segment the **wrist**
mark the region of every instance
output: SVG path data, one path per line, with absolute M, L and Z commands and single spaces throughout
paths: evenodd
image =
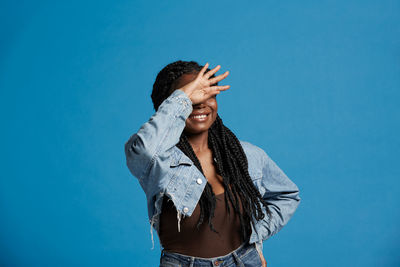
M 191 96 L 191 92 L 190 94 L 187 90 L 180 88 L 178 89 L 176 89 L 181 91 L 184 92 L 188 99 L 189 98 L 192 102 Z

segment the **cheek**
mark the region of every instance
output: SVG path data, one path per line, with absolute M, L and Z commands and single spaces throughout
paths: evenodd
M 211 106 L 211 107 L 213 111 L 213 121 L 215 121 L 218 113 L 218 106 L 216 102 L 215 101 L 214 105 Z
M 216 113 L 218 109 L 218 105 L 216 100 L 215 98 L 211 98 L 209 99 L 207 104 L 209 105 L 211 109 L 214 109 L 212 110 Z

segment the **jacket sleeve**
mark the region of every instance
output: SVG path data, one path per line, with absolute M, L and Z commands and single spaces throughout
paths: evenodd
M 193 110 L 192 103 L 186 93 L 177 88 L 169 97 L 164 100 L 155 113 L 150 118 L 147 122 L 143 124 L 137 132 L 133 134 L 125 144 L 126 163 L 131 173 L 141 182 L 146 176 L 155 158 L 161 155 L 166 156 L 177 143 L 185 127 L 186 120 Z
M 299 189 L 285 174 L 267 154 L 262 150 L 263 166 L 263 173 L 262 184 L 265 189 L 265 193 L 263 194 L 263 198 L 268 205 L 271 212 L 271 218 L 266 214 L 263 225 L 266 227 L 266 236 L 263 237 L 264 240 L 275 234 L 285 225 L 286 225 L 296 210 L 300 202 Z

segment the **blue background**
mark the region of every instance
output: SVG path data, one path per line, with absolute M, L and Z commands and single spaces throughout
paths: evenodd
M 232 73 L 220 84 L 231 84 L 231 89 L 218 95 L 219 113 L 224 122 L 239 138 L 260 146 L 300 188 L 302 201 L 291 221 L 276 235 L 264 242 L 264 253 L 269 266 L 400 266 L 400 208 L 399 136 L 400 42 L 400 1 L 179 1 L 141 1 L 30 1 L 3 1 L 0 10 L 0 112 L 1 116 L 0 259 L 1 266 L 158 266 L 160 252 L 157 237 L 152 251 L 145 195 L 125 164 L 124 143 L 153 113 L 150 95 L 156 75 L 167 64 L 179 59 L 222 66 L 220 73 L 228 70 Z

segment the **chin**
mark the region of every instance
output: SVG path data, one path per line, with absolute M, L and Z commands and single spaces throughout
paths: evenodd
M 206 123 L 208 124 L 202 123 L 186 123 L 186 126 L 184 130 L 187 133 L 192 135 L 196 134 L 200 134 L 208 131 L 213 123 Z
M 209 127 L 193 127 L 187 126 L 184 130 L 186 133 L 191 134 L 200 134 L 206 131 L 211 127 L 207 126 Z

